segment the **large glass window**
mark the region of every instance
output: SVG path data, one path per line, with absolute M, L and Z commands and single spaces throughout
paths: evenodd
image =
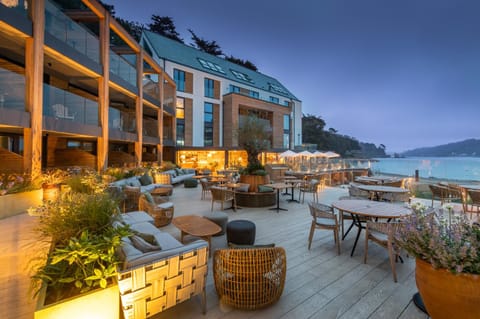
M 286 114 L 282 117 L 284 117 L 284 122 L 283 127 L 284 125 L 283 132 L 283 147 L 285 148 L 289 148 L 290 142 L 290 116 Z
M 181 70 L 175 69 L 174 70 L 174 80 L 176 84 L 177 91 L 185 92 L 185 72 Z
M 176 141 L 177 145 L 182 146 L 184 146 L 185 142 L 185 122 L 184 117 L 185 119 L 184 99 L 180 97 L 177 97 L 176 102 Z
M 204 91 L 205 91 L 204 95 L 205 97 L 214 98 L 214 80 L 206 78 L 204 80 Z
M 259 96 L 259 92 L 255 91 L 250 91 L 250 97 L 257 98 L 258 100 Z
M 234 85 L 230 85 L 229 88 L 230 88 L 230 92 L 235 93 L 240 93 L 240 89 L 239 87 Z
M 213 146 L 213 104 L 211 103 L 206 102 L 204 105 L 204 146 Z

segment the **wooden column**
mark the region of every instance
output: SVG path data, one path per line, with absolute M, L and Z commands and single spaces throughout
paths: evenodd
M 163 117 L 163 113 L 164 93 L 163 89 L 164 85 L 164 77 L 163 70 L 158 76 L 158 80 L 160 103 L 160 108 L 157 112 L 158 132 L 159 140 L 159 144 L 157 144 L 157 161 L 161 164 L 162 164 L 163 154 L 163 126 L 164 122 Z
M 137 136 L 137 140 L 135 143 L 135 161 L 137 166 L 140 166 L 142 159 L 143 134 L 143 80 L 142 82 L 143 76 L 143 51 L 140 51 L 137 55 L 136 67 L 137 73 L 137 77 L 138 95 L 136 99 L 136 118 Z
M 24 171 L 28 172 L 31 176 L 34 179 L 40 176 L 42 167 L 42 141 L 43 101 L 43 89 L 44 37 L 45 27 L 44 0 L 38 0 L 30 2 L 33 6 L 30 11 L 33 22 L 33 37 L 26 39 L 25 58 L 26 104 L 26 111 L 30 113 L 31 120 L 29 128 L 24 128 Z
M 98 96 L 99 124 L 101 127 L 101 137 L 97 138 L 97 170 L 100 172 L 105 170 L 108 166 L 108 140 L 109 142 L 108 132 L 109 128 L 108 123 L 109 95 L 109 51 L 110 47 L 109 42 L 110 35 L 109 22 L 110 17 L 108 14 L 104 14 L 99 23 L 100 31 L 100 50 L 103 76 L 99 78 L 98 87 Z

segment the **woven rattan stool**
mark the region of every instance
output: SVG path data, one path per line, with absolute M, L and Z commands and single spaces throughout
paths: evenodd
M 220 236 L 225 234 L 228 220 L 228 216 L 226 213 L 217 211 L 215 212 L 206 214 L 202 217 L 206 218 L 215 223 L 222 228 L 221 232 L 218 233 L 212 236 Z
M 253 245 L 255 241 L 255 234 L 256 228 L 254 223 L 250 221 L 246 220 L 235 220 L 227 223 L 227 242 L 230 243 L 242 245 Z

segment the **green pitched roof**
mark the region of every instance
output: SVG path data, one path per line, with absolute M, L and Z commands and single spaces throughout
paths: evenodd
M 294 95 L 277 80 L 259 72 L 254 71 L 221 58 L 201 51 L 190 46 L 149 31 L 144 31 L 142 37 L 144 36 L 158 57 L 170 61 L 224 78 L 278 95 L 299 101 Z

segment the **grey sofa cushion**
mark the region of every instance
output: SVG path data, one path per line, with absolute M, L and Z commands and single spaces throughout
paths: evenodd
M 137 223 L 147 222 L 153 224 L 155 219 L 145 212 L 141 211 L 132 211 L 134 212 L 124 213 L 119 215 L 120 220 L 125 224 L 131 225 Z

